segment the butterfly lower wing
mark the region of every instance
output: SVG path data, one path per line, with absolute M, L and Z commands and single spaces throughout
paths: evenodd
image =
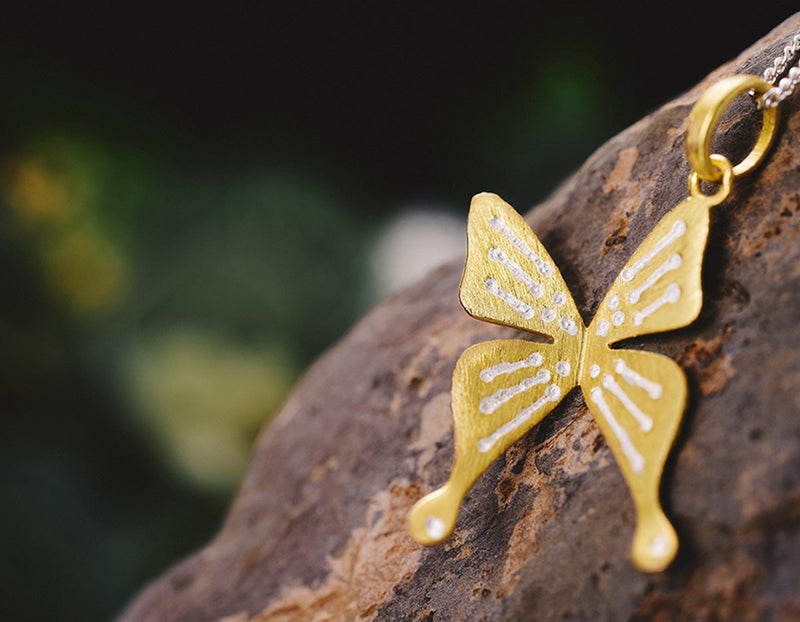
M 413 507 L 409 516 L 409 529 L 414 538 L 422 544 L 431 545 L 442 541 L 452 532 L 462 499 L 477 477 L 510 446 L 550 412 L 577 383 L 577 363 L 579 352 L 579 344 L 545 344 L 516 340 L 498 340 L 475 345 L 465 351 L 457 363 L 453 376 L 452 399 L 455 439 L 455 458 L 450 478 L 444 486 L 423 498 Z
M 709 208 L 716 203 L 711 197 L 693 196 L 685 200 L 664 216 L 632 256 L 618 276 L 598 310 L 589 328 L 589 339 L 598 339 L 608 344 L 630 337 L 680 328 L 692 322 L 699 313 L 702 303 L 701 271 L 709 227 Z
M 495 194 L 483 193 L 473 197 L 469 214 L 467 259 L 459 291 L 460 300 L 465 309 L 476 318 L 511 326 L 549 336 L 557 340 L 561 338 L 575 339 L 583 323 L 564 280 L 549 254 L 525 221 L 511 206 Z
M 643 571 L 654 572 L 663 570 L 672 560 L 677 550 L 678 542 L 675 532 L 662 510 L 659 499 L 659 487 L 664 465 L 677 433 L 686 403 L 687 391 L 685 377 L 680 367 L 673 360 L 658 354 L 629 350 L 613 350 L 598 344 L 587 350 L 581 384 L 585 399 L 620 467 L 634 499 L 637 513 L 637 525 L 632 554 L 634 562 Z

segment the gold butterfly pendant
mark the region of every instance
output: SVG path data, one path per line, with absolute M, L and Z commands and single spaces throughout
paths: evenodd
M 648 352 L 610 347 L 623 339 L 681 328 L 696 320 L 702 305 L 701 270 L 708 235 L 710 208 L 727 198 L 737 171 L 723 156 L 713 155 L 705 159 L 714 178 L 721 181 L 721 189 L 709 197 L 701 192 L 697 172 L 690 177 L 690 196 L 662 218 L 622 269 L 587 328 L 563 279 L 548 252 L 521 216 L 498 196 L 486 193 L 473 197 L 469 214 L 467 259 L 459 291 L 461 303 L 473 317 L 550 337 L 552 344 L 518 340 L 496 340 L 469 347 L 455 364 L 451 393 L 455 440 L 455 460 L 449 480 L 442 487 L 421 499 L 411 510 L 408 523 L 412 536 L 428 546 L 442 542 L 453 531 L 461 501 L 477 477 L 513 443 L 540 421 L 576 386 L 580 387 L 586 403 L 612 451 L 633 496 L 638 519 L 631 552 L 635 565 L 644 572 L 662 571 L 673 559 L 678 549 L 678 536 L 661 508 L 659 490 L 663 468 L 679 428 L 687 399 L 686 379 L 680 367 L 668 357 Z M 729 103 L 728 93 L 755 87 L 740 78 L 726 85 L 728 91 L 712 93 L 715 116 Z M 707 150 L 716 120 L 712 119 L 708 141 L 699 146 Z M 758 162 L 750 157 L 749 169 Z

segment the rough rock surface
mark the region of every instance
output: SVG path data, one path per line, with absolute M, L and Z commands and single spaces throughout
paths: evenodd
M 645 576 L 627 559 L 634 528 L 633 504 L 618 467 L 577 390 L 480 477 L 464 503 L 453 538 L 445 545 L 424 550 L 409 537 L 403 522 L 412 503 L 447 479 L 454 451 L 448 389 L 455 361 L 467 345 L 520 333 L 470 319 L 457 303 L 460 264 L 446 265 L 421 283 L 375 309 L 307 373 L 280 414 L 258 441 L 251 468 L 217 538 L 145 589 L 120 617 L 124 621 L 408 620 L 651 619 L 800 619 L 800 95 L 784 104 L 782 126 L 774 150 L 758 172 L 736 183 L 732 197 L 714 211 L 704 274 L 705 301 L 701 317 L 687 329 L 636 340 L 630 345 L 670 355 L 685 368 L 693 395 L 661 489 L 665 507 L 678 532 L 682 549 L 667 572 Z M 759 72 L 800 28 L 799 13 L 692 90 L 612 139 L 528 219 L 560 267 L 585 319 L 591 318 L 614 277 L 657 220 L 686 196 L 688 168 L 683 152 L 687 115 L 704 88 L 726 74 Z M 733 157 L 748 150 L 760 116 L 744 108 L 726 119 L 718 150 Z

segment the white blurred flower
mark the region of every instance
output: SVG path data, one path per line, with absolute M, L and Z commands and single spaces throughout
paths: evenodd
M 446 262 L 464 256 L 466 248 L 466 218 L 461 218 L 454 214 L 432 206 L 412 206 L 392 219 L 378 239 L 371 254 L 372 291 L 378 300 L 402 289 L 426 276 L 429 272 Z

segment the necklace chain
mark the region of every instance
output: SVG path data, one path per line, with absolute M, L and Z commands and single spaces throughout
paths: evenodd
M 772 108 L 777 106 L 792 94 L 800 81 L 800 62 L 787 71 L 788 67 L 800 50 L 800 34 L 796 34 L 789 44 L 784 47 L 783 53 L 775 58 L 771 67 L 767 68 L 763 74 L 764 80 L 773 86 L 758 101 L 759 107 Z M 785 73 L 785 78 L 777 79 Z

